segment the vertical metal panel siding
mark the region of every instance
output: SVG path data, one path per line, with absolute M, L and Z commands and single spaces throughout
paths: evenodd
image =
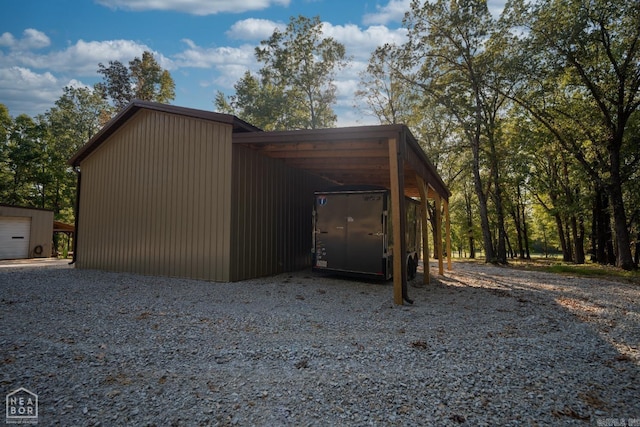
M 222 211 L 230 209 L 231 181 L 231 126 L 223 124 L 159 112 L 141 110 L 81 164 L 83 179 L 77 261 L 79 267 L 135 272 L 145 274 L 196 278 L 218 281 L 229 281 L 230 214 Z
M 231 259 L 231 280 L 235 281 L 296 270 L 310 265 L 311 235 L 311 216 L 313 205 L 313 191 L 326 188 L 330 183 L 300 170 L 290 168 L 280 161 L 266 157 L 253 150 L 240 146 L 233 146 L 233 175 Z

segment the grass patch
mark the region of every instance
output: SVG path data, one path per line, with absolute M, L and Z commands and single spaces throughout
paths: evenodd
M 538 257 L 534 256 L 531 260 L 509 259 L 507 267 L 525 270 L 538 271 L 564 275 L 568 275 L 581 277 L 602 278 L 626 281 L 640 285 L 640 270 L 630 271 L 626 271 L 616 267 L 610 266 L 605 266 L 589 262 L 581 265 L 564 262 L 561 258 L 546 257 Z M 461 258 L 453 258 L 454 261 L 459 262 L 484 264 L 484 258 L 469 259 Z
M 560 260 L 556 260 L 544 258 L 535 258 L 531 260 L 509 260 L 510 266 L 516 268 L 547 272 L 551 273 L 584 277 L 603 278 L 623 280 L 635 283 L 640 284 L 640 271 L 627 271 L 611 266 L 606 266 L 592 263 L 580 264 L 573 264 L 564 262 Z

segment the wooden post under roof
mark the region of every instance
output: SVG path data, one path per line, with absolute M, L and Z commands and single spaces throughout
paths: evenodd
M 447 256 L 447 270 L 451 272 L 452 266 L 451 239 L 450 216 L 449 208 L 449 204 L 447 200 L 444 201 L 445 221 L 445 233 Z
M 394 294 L 394 303 L 401 306 L 406 295 L 407 270 L 405 261 L 406 245 L 405 233 L 406 225 L 404 198 L 404 174 L 403 157 L 398 142 L 396 138 L 389 138 L 388 142 L 390 174 L 391 205 L 393 237 L 393 272 Z
M 435 232 L 436 240 L 436 250 L 438 261 L 439 274 L 442 275 L 444 274 L 443 260 L 442 235 L 442 220 L 441 205 L 442 200 L 440 195 L 436 194 L 435 200 L 436 208 L 436 228 Z
M 416 174 L 416 179 L 418 186 L 418 190 L 420 194 L 421 202 L 420 207 L 421 217 L 422 241 L 424 273 L 423 274 L 423 284 L 428 285 L 430 282 L 429 257 L 428 228 L 428 201 L 427 197 L 428 193 L 428 188 L 426 183 L 420 176 Z

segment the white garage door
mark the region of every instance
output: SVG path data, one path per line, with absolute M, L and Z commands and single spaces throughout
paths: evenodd
M 31 218 L 27 217 L 0 217 L 0 259 L 8 259 L 29 258 L 29 247 L 31 223 Z

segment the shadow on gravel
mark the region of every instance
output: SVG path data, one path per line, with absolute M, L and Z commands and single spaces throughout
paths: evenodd
M 470 268 L 466 265 L 442 276 L 432 276 L 431 295 L 447 292 L 457 294 L 456 300 L 464 309 L 473 310 L 476 304 L 491 302 L 487 308 L 496 312 L 517 314 L 518 321 L 513 321 L 497 333 L 485 332 L 488 340 L 507 337 L 522 340 L 523 347 L 528 344 L 532 335 L 540 337 L 555 335 L 559 337 L 548 341 L 547 355 L 556 354 L 550 358 L 537 360 L 541 364 L 547 364 L 549 371 L 562 374 L 565 385 L 571 383 L 573 378 L 583 378 L 574 382 L 573 401 L 557 405 L 551 413 L 559 421 L 573 420 L 586 421 L 600 425 L 627 425 L 640 424 L 638 400 L 632 396 L 640 393 L 640 290 L 634 284 L 598 279 L 585 279 L 538 272 L 525 272 L 504 267 Z M 471 327 L 479 331 L 486 327 L 478 317 Z M 433 304 L 444 303 L 431 298 Z M 619 400 L 623 394 L 628 397 Z

